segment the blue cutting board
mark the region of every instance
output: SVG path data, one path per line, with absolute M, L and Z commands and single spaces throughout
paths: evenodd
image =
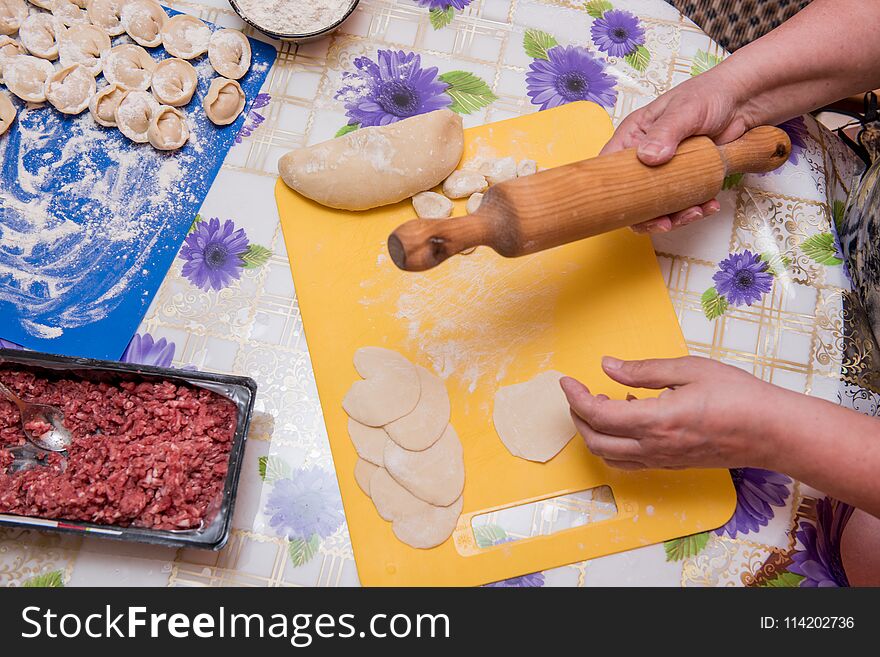
M 69 118 L 48 105 L 28 107 L 14 99 L 20 114 L 8 132 L 0 138 L 0 336 L 31 349 L 71 356 L 117 359 L 121 356 L 161 284 L 274 62 L 276 50 L 270 45 L 251 39 L 253 66 L 240 82 L 248 100 L 245 110 L 234 124 L 220 128 L 208 121 L 200 104 L 215 74 L 206 55 L 192 62 L 199 74 L 198 90 L 185 110 L 194 136 L 179 152 L 161 153 L 147 144 L 133 144 L 116 129 L 99 127 L 88 112 Z M 157 59 L 168 57 L 162 47 L 148 51 Z M 114 40 L 114 45 L 128 41 L 124 35 Z

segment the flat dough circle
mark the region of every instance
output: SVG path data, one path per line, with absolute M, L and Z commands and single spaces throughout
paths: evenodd
M 449 398 L 444 381 L 423 367 L 417 366 L 421 390 L 419 402 L 413 411 L 407 415 L 386 425 L 385 430 L 391 439 L 406 450 L 417 451 L 428 449 L 442 436 L 449 422 L 451 411 Z
M 287 153 L 279 161 L 279 171 L 284 182 L 295 191 L 325 206 L 349 210 L 363 210 L 395 203 L 438 185 L 457 167 L 463 153 L 463 129 L 461 116 L 447 109 L 441 109 L 383 126 L 361 128 L 341 137 Z
M 380 516 L 384 519 L 392 522 L 392 528 L 398 539 L 414 548 L 427 549 L 441 544 L 451 536 L 456 526 L 462 510 L 463 501 L 460 497 L 447 507 L 438 507 L 423 501 L 414 496 L 399 484 L 382 468 L 377 468 L 372 475 L 369 486 L 370 494 Z
M 354 473 L 356 482 L 363 492 L 369 497 L 370 495 L 370 481 L 374 472 L 381 468 L 363 459 L 359 458 L 355 464 Z
M 354 357 L 355 368 L 364 379 L 353 384 L 344 398 L 342 404 L 343 408 L 350 417 L 363 424 L 373 427 L 381 427 L 412 412 L 419 400 L 420 388 L 418 372 L 413 364 L 397 352 L 377 347 L 365 347 L 357 350 Z
M 372 427 L 362 424 L 350 418 L 348 422 L 348 432 L 354 446 L 360 458 L 380 467 L 383 467 L 383 456 L 385 445 L 389 440 L 388 436 L 382 428 Z
M 403 449 L 391 440 L 386 444 L 383 455 L 384 466 L 392 477 L 415 496 L 431 504 L 438 506 L 447 506 L 460 497 L 464 487 L 465 474 L 462 445 L 453 426 L 448 424 L 446 430 L 438 441 L 426 450 L 416 452 Z
M 540 374 L 529 381 L 500 388 L 495 394 L 493 420 L 497 433 L 511 454 L 530 461 L 546 462 L 556 456 L 577 433 L 570 412 L 570 407 L 558 381 L 565 375 L 551 370 Z

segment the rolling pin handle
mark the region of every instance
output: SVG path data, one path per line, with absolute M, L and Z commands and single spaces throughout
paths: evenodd
M 766 173 L 776 169 L 788 159 L 791 149 L 791 142 L 789 136 L 781 129 L 770 126 L 761 126 L 750 130 L 741 137 L 727 144 L 718 147 L 725 164 L 727 176 L 734 173 Z

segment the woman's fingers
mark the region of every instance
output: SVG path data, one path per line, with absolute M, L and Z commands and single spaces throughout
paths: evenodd
M 571 415 L 577 429 L 591 453 L 604 459 L 623 461 L 636 461 L 642 454 L 642 448 L 639 440 L 632 438 L 615 436 L 604 434 L 595 430 L 572 410 Z
M 603 357 L 602 366 L 606 374 L 615 381 L 634 388 L 641 388 L 660 389 L 681 386 L 692 382 L 697 379 L 706 367 L 711 367 L 711 361 L 694 357 L 688 357 L 665 359 L 653 359 L 626 361 L 611 357 Z
M 627 461 L 608 459 L 603 459 L 606 465 L 618 469 L 629 471 L 636 471 L 648 469 L 648 466 L 643 463 L 634 461 Z
M 582 421 L 592 431 L 614 437 L 622 437 L 639 438 L 649 434 L 658 421 L 657 406 L 657 399 L 626 401 L 621 400 L 603 399 L 593 396 L 583 384 L 569 377 L 564 377 L 560 382 L 570 406 L 573 417 L 577 417 L 576 424 L 580 430 Z M 630 442 L 629 447 L 635 449 L 635 445 Z

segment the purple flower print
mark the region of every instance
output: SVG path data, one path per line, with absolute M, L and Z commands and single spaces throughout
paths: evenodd
M 537 572 L 490 583 L 483 586 L 489 588 L 511 588 L 534 587 L 543 587 L 545 583 L 545 579 L 542 572 Z M 502 538 L 492 543 L 492 545 L 497 545 L 511 542 L 515 539 L 509 538 Z
M 266 107 L 269 103 L 271 96 L 265 93 L 259 93 L 255 98 L 246 120 L 241 129 L 235 138 L 235 143 L 240 144 L 244 138 L 249 136 L 265 121 L 265 117 L 256 110 Z
M 535 59 L 530 65 L 530 69 L 526 77 L 528 95 L 534 104 L 539 106 L 543 110 L 582 100 L 594 101 L 606 108 L 611 108 L 616 101 L 615 78 L 605 72 L 606 65 L 582 46 L 555 46 L 547 51 L 548 59 Z
M 721 535 L 726 534 L 732 538 L 738 533 L 745 534 L 758 531 L 760 527 L 766 526 L 774 515 L 772 507 L 783 507 L 790 494 L 788 486 L 791 482 L 790 477 L 774 472 L 757 468 L 737 468 L 730 470 L 737 496 L 737 503 L 734 515 L 724 526 L 716 530 L 716 534 Z
M 171 366 L 175 351 L 175 344 L 162 338 L 157 341 L 148 333 L 135 334 L 122 356 L 121 362 L 168 368 Z
M 740 253 L 731 255 L 719 263 L 719 269 L 713 276 L 717 292 L 726 298 L 729 303 L 735 305 L 745 305 L 749 306 L 771 290 L 772 284 L 772 275 L 767 271 L 768 267 L 766 262 L 748 249 Z
M 288 479 L 278 480 L 274 485 L 266 503 L 265 511 L 269 518 L 269 524 L 279 535 L 291 540 L 299 539 L 307 540 L 316 534 L 322 538 L 327 538 L 339 528 L 343 520 L 343 514 L 337 486 L 334 477 L 320 468 L 309 468 L 297 471 Z
M 450 7 L 456 10 L 461 11 L 471 4 L 472 0 L 416 0 L 418 5 L 432 10 L 436 9 L 444 11 Z
M 802 549 L 795 552 L 792 558 L 794 563 L 788 570 L 805 578 L 800 584 L 801 587 L 841 587 L 850 586 L 843 566 L 840 551 L 842 533 L 853 512 L 854 508 L 846 504 L 823 497 L 816 505 L 817 517 L 815 526 L 806 521 L 801 521 L 796 536 L 802 545 Z
M 357 72 L 347 72 L 342 75 L 344 83 L 336 95 L 337 99 L 343 101 L 351 124 L 358 124 L 362 127 L 385 125 L 416 115 L 448 107 L 453 102 L 446 92 L 448 85 L 438 79 L 437 67 L 422 68 L 420 55 L 401 51 L 379 50 L 377 54 L 377 63 L 366 57 L 357 57 L 354 62 Z
M 619 10 L 608 10 L 601 18 L 595 19 L 591 28 L 591 33 L 593 41 L 599 50 L 607 53 L 611 56 L 622 57 L 634 51 L 640 45 L 645 44 L 645 32 L 636 16 L 630 12 Z
M 0 338 L 0 349 L 20 350 L 24 349 L 20 345 Z
M 778 127 L 787 133 L 791 142 L 791 150 L 788 162 L 792 164 L 796 163 L 799 156 L 806 149 L 806 141 L 809 135 L 803 116 L 799 116 L 781 124 Z
M 208 221 L 202 221 L 186 239 L 179 255 L 185 262 L 182 269 L 182 274 L 202 290 L 221 290 L 240 278 L 243 265 L 242 257 L 248 249 L 249 241 L 243 229 L 236 230 L 232 220 L 226 220 L 221 226 L 220 219 L 213 218 Z

